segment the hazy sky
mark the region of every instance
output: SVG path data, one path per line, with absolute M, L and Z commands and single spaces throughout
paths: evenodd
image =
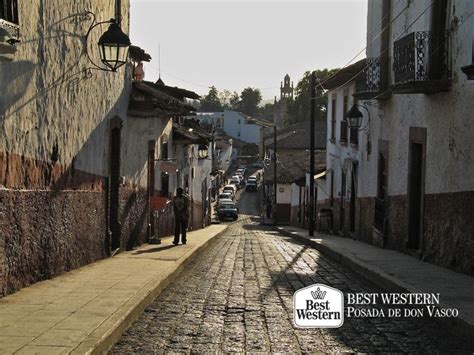
M 146 80 L 155 81 L 158 77 L 158 44 L 161 49 L 161 77 L 167 85 L 183 87 L 203 94 L 207 93 L 209 86 L 214 85 L 220 90 L 225 89 L 239 92 L 247 86 L 260 88 L 264 99 L 270 99 L 279 94 L 280 81 L 287 72 L 296 84 L 306 70 L 339 67 L 343 66 L 366 45 L 367 0 L 360 0 L 252 1 L 197 1 L 131 0 L 131 41 L 151 54 L 152 62 L 145 64 Z

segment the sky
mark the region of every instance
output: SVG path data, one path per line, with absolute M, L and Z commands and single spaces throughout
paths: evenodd
M 226 89 L 240 93 L 246 87 L 260 88 L 264 101 L 279 97 L 279 88 L 285 74 L 289 74 L 295 86 L 306 70 L 343 67 L 360 52 L 358 59 L 365 57 L 367 9 L 367 0 L 307 0 L 303 1 L 235 0 L 204 1 L 194 0 L 131 0 L 130 35 L 132 43 L 141 47 L 152 56 L 152 61 L 145 64 L 145 80 L 156 81 L 161 67 L 161 77 L 165 84 L 190 89 L 202 95 L 207 93 L 211 84 L 220 90 Z

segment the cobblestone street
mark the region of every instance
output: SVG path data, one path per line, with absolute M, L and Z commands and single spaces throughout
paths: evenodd
M 298 329 L 293 326 L 292 296 L 294 291 L 305 286 L 320 282 L 337 288 L 344 292 L 382 292 L 378 287 L 362 279 L 347 268 L 312 249 L 259 224 L 256 214 L 257 193 L 244 193 L 239 204 L 241 212 L 239 220 L 231 224 L 224 234 L 215 238 L 208 247 L 194 258 L 176 280 L 147 308 L 142 316 L 123 336 L 111 350 L 113 354 L 134 353 L 202 352 L 211 351 L 236 352 L 282 352 L 291 353 L 320 351 L 325 352 L 436 352 L 471 351 L 463 341 L 449 334 L 430 319 L 346 318 L 343 327 L 335 329 Z

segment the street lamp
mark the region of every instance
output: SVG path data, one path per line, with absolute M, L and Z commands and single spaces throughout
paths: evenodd
M 370 122 L 370 113 L 368 109 L 364 106 L 360 105 L 354 103 L 351 108 L 346 114 L 346 117 L 343 119 L 346 121 L 348 128 L 352 129 L 363 130 L 367 127 Z M 368 120 L 367 124 L 361 129 L 363 119 L 363 115 L 361 111 L 359 109 L 360 106 L 362 108 L 367 112 Z
M 96 23 L 95 13 L 88 13 L 93 16 L 93 21 L 86 35 L 86 53 L 89 60 L 96 69 L 107 71 L 116 72 L 118 68 L 124 65 L 127 61 L 129 48 L 131 44 L 129 37 L 122 31 L 119 24 L 116 19 L 109 19 L 111 20 Z M 110 23 L 108 30 L 101 35 L 98 42 L 99 52 L 101 62 L 106 66 L 103 67 L 96 64 L 92 59 L 88 51 L 88 39 L 91 32 L 94 28 L 102 24 L 105 24 Z
M 360 105 L 354 103 L 344 119 L 346 121 L 348 128 L 353 129 L 360 131 L 364 130 L 369 127 L 370 121 L 370 112 L 367 107 Z M 371 153 L 371 149 L 370 130 L 368 130 L 367 135 L 367 159 Z M 367 113 L 367 122 L 365 126 L 361 129 L 363 119 L 363 115 L 361 111 L 357 108 L 362 107 Z
M 208 146 L 202 144 L 198 146 L 198 157 L 199 159 L 203 159 L 208 158 L 208 150 L 209 152 Z

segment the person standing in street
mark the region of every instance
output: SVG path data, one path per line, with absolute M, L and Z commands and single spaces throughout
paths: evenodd
M 176 191 L 176 196 L 173 197 L 172 203 L 175 220 L 175 231 L 173 243 L 175 245 L 179 245 L 179 238 L 181 233 L 181 240 L 182 244 L 186 244 L 186 233 L 188 224 L 189 214 L 189 201 L 188 197 L 184 194 L 184 190 L 180 187 Z

